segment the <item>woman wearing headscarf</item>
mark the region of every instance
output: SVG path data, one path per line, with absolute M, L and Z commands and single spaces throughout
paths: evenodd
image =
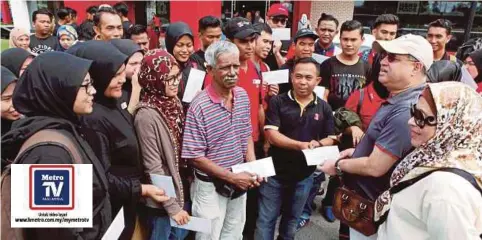
M 105 170 L 79 131 L 80 124 L 79 115 L 84 115 L 92 112 L 92 100 L 95 90 L 92 85 L 88 71 L 92 61 L 81 59 L 64 53 L 53 52 L 39 55 L 18 81 L 14 93 L 13 102 L 18 111 L 27 117 L 17 121 L 14 128 L 2 138 L 2 158 L 14 159 L 23 143 L 37 132 L 47 129 L 58 131 L 69 137 L 81 153 L 83 163 L 93 165 L 93 209 L 100 209 L 93 212 L 93 228 L 30 228 L 25 230 L 27 234 L 26 239 L 101 239 L 111 222 L 111 214 L 107 180 L 105 174 Z M 74 160 L 66 149 L 55 145 L 40 145 L 23 154 L 17 163 L 22 164 L 73 164 Z
M 65 51 L 75 44 L 78 40 L 78 36 L 77 32 L 73 26 L 69 25 L 63 25 L 58 28 L 57 33 L 57 37 L 59 42 L 57 51 Z
M 137 131 L 142 152 L 144 166 L 146 173 L 169 176 L 173 177 L 177 198 L 172 198 L 164 203 L 159 209 L 148 211 L 150 224 L 152 228 L 151 240 L 158 239 L 185 239 L 187 231 L 169 226 L 171 217 L 181 226 L 189 221 L 188 206 L 189 197 L 187 193 L 189 189 L 189 185 L 181 171 L 187 169 L 185 163 L 181 161 L 181 152 L 183 129 L 185 119 L 182 105 L 177 96 L 178 86 L 181 79 L 181 74 L 177 62 L 167 51 L 155 49 L 147 52 L 142 64 L 139 76 L 139 82 L 143 90 L 141 96 L 140 103 L 136 111 L 134 123 Z
M 21 48 L 11 48 L 6 50 L 1 53 L 1 65 L 5 67 L 15 74 L 15 76 L 20 77 L 27 67 L 32 61 L 35 56 L 33 54 L 26 50 Z
M 16 84 L 18 77 L 14 75 L 11 71 L 1 65 L 1 132 L 2 136 L 9 131 L 13 122 L 20 119 L 21 115 L 17 112 L 12 103 L 12 97 Z M 2 166 L 3 168 L 3 163 Z
M 411 141 L 415 149 L 400 162 L 392 173 L 390 181 L 391 188 L 378 198 L 375 205 L 375 221 L 383 222 L 378 231 L 378 239 L 408 239 L 412 240 L 423 239 L 479 239 L 482 232 L 482 97 L 469 87 L 464 84 L 456 82 L 433 83 L 423 92 L 417 104 L 412 106 L 411 112 L 412 116 L 408 123 L 411 129 Z
M 110 41 L 119 51 L 128 56 L 126 63 L 126 81 L 122 87 L 123 95 L 122 93 L 121 107 L 127 107 L 128 111 L 132 114 L 139 101 L 139 98 L 141 89 L 138 82 L 138 75 L 141 64 L 144 54 L 141 48 L 130 39 L 114 39 Z
M 198 68 L 197 63 L 189 57 L 194 53 L 194 40 L 193 35 L 191 30 L 187 24 L 183 22 L 176 22 L 169 25 L 166 32 L 165 43 L 166 41 L 166 48 L 169 53 L 174 56 L 179 66 L 182 73 L 182 80 L 179 85 L 178 98 L 182 99 L 186 88 L 189 75 L 191 68 Z M 184 107 L 187 108 L 189 104 L 183 102 Z
M 117 213 L 123 205 L 126 225 L 120 239 L 130 239 L 134 230 L 135 222 L 135 211 L 140 195 L 140 182 L 142 174 L 138 143 L 131 114 L 125 109 L 121 107 L 119 101 L 122 95 L 122 86 L 125 82 L 125 63 L 128 57 L 115 48 L 112 44 L 108 42 L 92 40 L 74 45 L 67 52 L 79 57 L 94 61 L 89 72 L 94 82 L 94 87 L 98 90 L 94 97 L 94 110 L 92 114 L 82 118 L 82 122 L 85 127 L 93 129 L 101 140 L 101 144 L 97 146 L 92 146 L 101 159 L 110 164 L 109 172 L 115 175 L 129 178 L 133 181 L 118 183 L 122 186 L 126 184 L 128 189 L 134 189 L 128 198 L 117 198 L 112 200 L 113 213 Z
M 310 21 L 308 19 L 306 14 L 302 14 L 302 15 L 299 22 L 298 23 L 298 30 L 303 29 L 310 29 L 310 30 L 312 29 Z
M 469 56 L 465 59 L 464 64 L 470 74 L 474 79 L 477 84 L 478 88 L 477 87 L 477 92 L 482 93 L 482 50 L 478 50 L 469 54 Z
M 477 85 L 476 83 L 468 71 L 461 63 L 448 60 L 442 60 L 438 61 L 435 61 L 432 65 L 428 71 L 427 76 L 427 81 L 433 83 L 449 81 L 453 81 L 462 82 L 466 84 L 475 89 L 477 89 Z
M 22 28 L 14 28 L 10 31 L 9 42 L 9 48 L 21 48 L 26 50 L 29 52 L 31 51 L 29 46 L 30 44 L 30 34 L 26 29 Z

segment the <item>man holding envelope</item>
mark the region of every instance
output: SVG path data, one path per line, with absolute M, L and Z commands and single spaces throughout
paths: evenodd
M 297 59 L 294 63 L 294 67 L 291 77 L 293 85 L 293 89 L 285 93 L 273 97 L 270 101 L 266 117 L 265 131 L 268 141 L 272 144 L 269 152 L 273 159 L 276 175 L 260 186 L 259 215 L 256 228 L 255 239 L 260 239 L 273 240 L 276 221 L 283 205 L 282 217 L 279 232 L 280 239 L 294 239 L 298 219 L 301 214 L 313 183 L 312 175 L 315 170 L 316 166 L 308 166 L 301 150 L 324 146 L 334 145 L 335 141 L 327 137 L 334 134 L 334 122 L 331 107 L 324 101 L 315 95 L 313 91 L 321 80 L 318 63 L 312 57 Z

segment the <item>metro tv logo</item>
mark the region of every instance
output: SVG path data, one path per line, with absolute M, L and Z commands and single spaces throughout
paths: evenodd
M 74 173 L 74 165 L 31 165 L 29 171 L 29 206 L 31 210 L 70 210 L 74 209 L 74 180 L 75 182 Z

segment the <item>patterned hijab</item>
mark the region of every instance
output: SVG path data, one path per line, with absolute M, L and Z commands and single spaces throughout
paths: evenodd
M 473 175 L 478 185 L 482 187 L 482 97 L 465 84 L 457 82 L 444 82 L 440 83 L 429 84 L 429 88 L 433 96 L 437 113 L 437 123 L 435 136 L 426 143 L 416 149 L 404 158 L 397 166 L 391 176 L 390 183 L 392 187 L 404 181 L 412 179 L 424 173 L 440 168 L 455 168 L 463 170 Z M 388 212 L 392 196 L 386 190 L 377 200 L 375 205 L 376 207 L 375 222 L 385 217 Z
M 154 49 L 147 52 L 142 62 L 138 80 L 140 85 L 142 88 L 139 107 L 151 107 L 157 109 L 161 116 L 168 125 L 171 136 L 177 149 L 177 155 L 180 155 L 180 150 L 185 119 L 181 103 L 177 96 L 171 97 L 167 97 L 165 92 L 168 75 L 173 67 L 178 65 L 175 58 L 166 51 L 159 49 Z

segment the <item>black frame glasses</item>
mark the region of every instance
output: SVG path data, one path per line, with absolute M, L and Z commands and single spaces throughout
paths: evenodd
M 414 119 L 415 124 L 419 127 L 423 129 L 425 125 L 430 126 L 436 126 L 437 124 L 437 122 L 436 117 L 432 116 L 429 116 L 425 117 L 423 112 L 416 107 L 416 103 L 411 106 L 410 113 L 411 115 Z
M 92 87 L 93 87 L 93 82 L 91 79 L 88 83 L 80 85 L 80 87 L 86 88 L 84 89 L 86 90 L 84 91 L 89 92 L 89 88 Z

